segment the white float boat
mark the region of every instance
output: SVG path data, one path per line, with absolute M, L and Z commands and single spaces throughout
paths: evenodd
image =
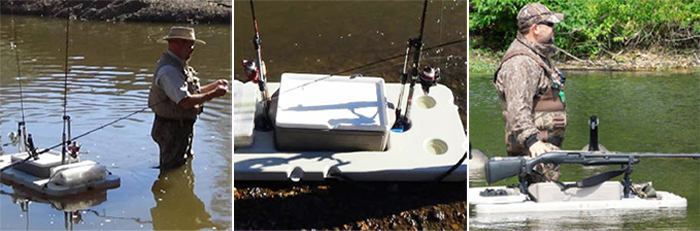
M 120 178 L 108 172 L 105 166 L 89 160 L 81 160 L 68 157 L 66 163 L 62 164 L 61 157 L 61 153 L 51 150 L 47 152 L 40 155 L 38 159 L 28 158 L 27 152 L 24 152 L 0 156 L 0 169 L 4 169 L 0 174 L 0 178 L 3 183 L 14 186 L 18 186 L 36 192 L 36 195 L 42 195 L 48 197 L 64 197 L 90 191 L 103 191 L 109 189 L 120 187 Z
M 466 151 L 468 147 L 467 138 L 450 89 L 440 84 L 431 88 L 428 95 L 414 95 L 410 129 L 404 132 L 391 132 L 390 129 L 396 117 L 394 113 L 402 86 L 398 83 L 385 84 L 382 78 L 284 73 L 281 78 L 281 83 L 267 83 L 270 92 L 275 92 L 270 108 L 270 117 L 276 128 L 271 131 L 254 130 L 254 116 L 260 116 L 258 85 L 234 81 L 234 176 L 237 181 L 300 181 L 319 181 L 340 176 L 357 181 L 431 181 L 441 178 L 446 181 L 467 181 Z
M 624 198 L 621 191 L 622 185 L 618 182 L 613 182 L 609 181 L 597 187 L 582 189 L 568 189 L 562 193 L 553 183 L 538 183 L 541 184 L 549 184 L 551 192 L 542 192 L 540 193 L 559 194 L 558 199 L 554 200 L 536 202 L 528 199 L 526 195 L 522 194 L 516 189 L 512 188 L 508 189 L 504 186 L 492 187 L 481 187 L 469 188 L 467 196 L 469 203 L 474 205 L 474 210 L 476 214 L 481 216 L 495 214 L 542 213 L 553 213 L 579 211 L 608 210 L 639 210 L 662 209 L 686 209 L 688 200 L 675 194 L 663 191 L 656 191 L 656 197 L 652 198 L 641 198 L 637 196 L 629 198 Z M 508 195 L 498 196 L 483 196 L 485 190 L 502 190 L 506 191 Z M 611 193 L 606 196 L 601 196 L 600 193 Z M 537 187 L 539 184 L 534 184 L 530 187 Z
M 18 153 L 5 154 L 0 148 L 0 182 L 32 191 L 37 195 L 48 198 L 58 198 L 93 191 L 102 191 L 120 186 L 120 178 L 110 173 L 105 166 L 89 160 L 81 161 L 79 155 L 80 144 L 74 141 L 79 138 L 125 118 L 121 118 L 96 129 L 75 137 L 71 137 L 71 118 L 66 113 L 67 99 L 64 95 L 68 93 L 68 43 L 66 43 L 65 75 L 63 105 L 63 127 L 62 142 L 50 148 L 39 148 L 35 146 L 31 134 L 27 132 L 24 114 L 24 106 L 21 107 L 22 120 L 18 122 L 17 132 L 11 132 L 7 138 L 12 142 L 4 145 L 12 144 L 18 147 Z M 18 72 L 17 77 L 20 89 L 20 104 L 24 104 L 22 98 L 22 77 L 18 63 Z M 66 35 L 66 41 L 70 40 L 68 35 L 70 18 L 67 18 Z M 18 55 L 15 42 L 16 38 L 11 41 L 11 47 Z M 60 147 L 62 151 L 55 151 L 51 149 Z
M 499 219 L 518 214 L 536 217 L 550 217 L 568 213 L 599 211 L 603 212 L 618 211 L 623 211 L 627 212 L 640 211 L 680 210 L 685 211 L 687 204 L 687 199 L 669 192 L 653 190 L 651 182 L 632 184 L 630 177 L 634 165 L 640 163 L 639 158 L 700 158 L 700 154 L 637 153 L 628 153 L 577 151 L 553 151 L 534 158 L 516 157 L 497 157 L 489 159 L 485 164 L 486 182 L 490 184 L 514 176 L 518 178 L 517 187 L 498 186 L 494 187 L 479 187 L 469 188 L 467 192 L 467 198 L 477 217 L 492 217 L 488 219 Z M 542 163 L 569 164 L 579 164 L 585 166 L 620 165 L 621 169 L 614 169 L 574 182 L 545 182 L 530 184 L 527 176 L 538 174 L 532 169 Z M 623 175 L 622 181 L 608 181 L 618 175 Z

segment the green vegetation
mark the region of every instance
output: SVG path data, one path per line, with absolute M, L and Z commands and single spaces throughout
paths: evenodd
M 589 0 L 567 1 L 545 0 L 540 2 L 547 6 L 551 11 L 565 13 L 565 20 L 557 25 L 556 45 L 561 48 L 577 56 L 584 58 L 594 58 L 607 55 L 614 57 L 623 50 L 638 49 L 647 49 L 653 47 L 664 47 L 668 49 L 700 49 L 700 1 L 692 0 L 661 0 L 657 1 L 647 0 L 630 1 L 624 0 Z M 471 0 L 470 4 L 469 29 L 472 37 L 471 46 L 476 49 L 491 50 L 497 52 L 505 50 L 514 37 L 517 30 L 515 18 L 520 8 L 531 1 L 523 0 Z

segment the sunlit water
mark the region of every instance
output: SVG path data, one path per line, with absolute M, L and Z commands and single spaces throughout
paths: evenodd
M 329 74 L 354 69 L 340 74 L 347 75 L 360 73 L 366 76 L 382 77 L 387 82 L 400 82 L 400 73 L 404 64 L 404 56 L 408 39 L 419 37 L 423 1 L 255 1 L 255 7 L 262 46 L 262 56 L 268 71 L 268 82 L 279 82 L 280 75 L 285 72 Z M 442 83 L 451 89 L 464 121 L 466 120 L 466 0 L 457 1 L 429 1 L 423 38 L 424 47 L 420 66 L 429 65 L 440 68 L 442 72 Z M 243 80 L 247 78 L 240 65 L 243 59 L 255 59 L 255 52 L 252 41 L 254 31 L 249 1 L 234 1 L 234 27 L 235 31 L 234 44 L 234 78 Z M 436 48 L 438 45 L 456 41 L 457 43 Z M 386 61 L 368 65 L 381 60 Z
M 608 150 L 622 152 L 700 153 L 700 76 L 696 73 L 685 74 L 653 72 L 628 73 L 616 72 L 565 72 L 567 76 L 566 95 L 569 123 L 563 148 L 569 150 L 579 150 L 588 143 L 589 131 L 587 120 L 592 115 L 597 115 L 600 121 L 599 140 Z M 700 161 L 685 159 L 642 159 L 640 164 L 635 165 L 631 178 L 633 182 L 652 181 L 656 191 L 668 191 L 686 198 L 689 206 L 685 210 L 617 211 L 528 214 L 501 216 L 486 216 L 470 213 L 470 229 L 546 229 L 551 230 L 574 229 L 622 229 L 626 230 L 649 229 L 700 229 Z M 504 129 L 500 105 L 495 89 L 491 83 L 493 74 L 470 74 L 470 100 L 470 141 L 474 147 L 482 150 L 489 156 L 505 156 Z M 575 165 L 563 165 L 562 170 L 562 181 L 575 181 L 613 168 L 585 168 Z M 485 186 L 483 175 L 478 177 L 470 177 L 470 186 L 475 187 Z M 517 180 L 511 179 L 496 185 L 515 184 Z
M 23 209 L 20 192 L 2 183 L 0 199 L 0 229 L 137 229 L 191 229 L 210 228 L 223 229 L 231 227 L 231 152 L 231 94 L 206 104 L 205 110 L 196 124 L 194 146 L 196 156 L 192 164 L 158 178 L 160 171 L 151 167 L 158 166 L 158 147 L 149 135 L 154 115 L 148 110 L 77 140 L 83 144 L 82 151 L 90 153 L 81 157 L 107 165 L 109 171 L 121 177 L 121 187 L 107 191 L 106 198 L 91 200 L 101 202 L 87 210 L 79 211 L 81 220 L 67 216 L 76 222 L 66 221 L 63 211 L 57 210 L 61 203 L 48 204 L 35 201 Z M 71 21 L 69 31 L 67 113 L 73 120 L 72 133 L 74 137 L 133 112 L 146 107 L 149 87 L 156 62 L 168 46 L 158 42 L 174 24 L 128 23 L 115 23 L 87 21 Z M 20 107 L 20 91 L 14 50 L 9 48 L 13 37 L 12 18 L 15 24 L 21 71 L 25 118 L 28 130 L 40 148 L 52 146 L 60 142 L 63 126 L 62 122 L 64 89 L 65 36 L 66 20 L 2 15 L 0 37 L 0 131 L 3 143 L 8 143 L 6 133 L 16 130 L 18 121 L 22 119 Z M 231 27 L 227 25 L 194 25 L 198 38 L 205 40 L 208 45 L 197 45 L 191 64 L 196 68 L 205 84 L 218 78 L 231 79 Z M 5 154 L 16 151 L 16 147 L 5 146 Z M 91 201 L 90 196 L 81 196 L 75 200 Z

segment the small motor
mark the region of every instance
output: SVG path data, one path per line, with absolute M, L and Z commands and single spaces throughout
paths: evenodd
M 434 68 L 429 66 L 425 66 L 422 73 L 418 76 L 420 76 L 420 81 L 424 94 L 428 95 L 429 91 L 430 87 L 431 87 L 436 85 L 440 78 L 440 69 L 438 68 Z

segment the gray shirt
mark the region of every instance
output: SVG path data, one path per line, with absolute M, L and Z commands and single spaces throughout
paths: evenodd
M 192 95 L 188 92 L 188 88 L 186 80 L 186 76 L 181 71 L 170 65 L 161 67 L 156 74 L 155 81 L 156 86 L 160 87 L 173 102 L 178 103 L 183 99 L 188 97 Z M 167 51 L 167 54 L 172 56 L 178 60 L 182 61 L 183 66 L 187 66 L 185 62 L 183 61 L 173 53 L 171 51 Z

